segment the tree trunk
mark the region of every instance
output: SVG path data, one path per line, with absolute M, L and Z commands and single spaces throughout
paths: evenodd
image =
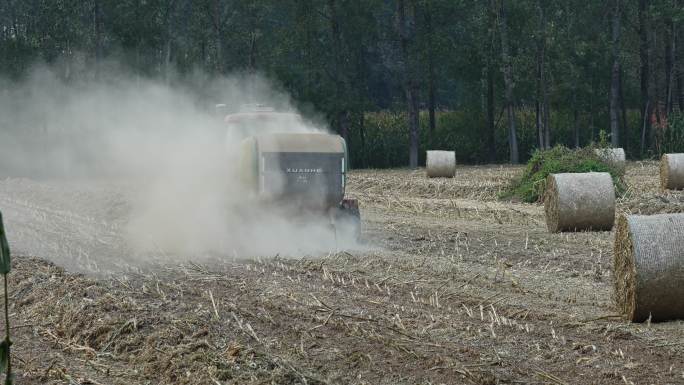
M 170 81 L 171 71 L 171 61 L 172 53 L 171 51 L 172 47 L 172 43 L 170 38 L 169 37 L 166 41 L 164 51 L 165 52 L 164 59 L 164 78 L 167 85 Z
M 436 115 L 435 111 L 436 107 L 436 88 L 434 55 L 433 38 L 433 31 L 431 10 L 428 4 L 426 5 L 425 16 L 427 39 L 428 49 L 427 47 L 428 63 L 428 105 L 430 146 L 433 146 L 434 133 L 436 129 Z
M 675 39 L 677 42 L 677 46 L 675 50 L 675 58 L 676 62 L 675 69 L 676 94 L 680 113 L 684 113 L 684 62 L 682 61 L 684 58 L 684 51 L 682 50 L 682 46 L 679 42 L 679 39 L 682 38 L 684 29 L 681 27 L 683 22 L 679 21 L 675 27 L 676 34 Z M 674 3 L 679 7 L 681 2 L 678 0 Z
M 200 50 L 201 54 L 203 67 L 205 70 L 208 69 L 208 64 L 209 64 L 207 52 L 207 42 L 204 36 L 201 40 L 200 46 Z
M 249 62 L 249 71 L 253 73 L 256 72 L 256 68 L 257 62 L 256 64 L 257 48 L 257 34 L 258 33 L 254 32 L 251 35 L 250 45 Z
M 494 69 L 490 59 L 487 70 L 487 136 L 488 158 L 490 163 L 494 163 L 496 160 L 495 129 L 494 114 L 495 116 L 494 95 Z
M 216 54 L 216 59 L 215 68 L 218 73 L 223 73 L 224 69 L 223 46 L 222 19 L 221 21 L 221 0 L 214 0 L 213 5 L 213 20 L 214 34 Z
M 66 42 L 65 61 L 64 78 L 68 83 L 71 79 L 71 77 L 72 69 L 71 71 L 72 59 L 72 54 L 70 45 L 70 41 L 68 38 Z
M 621 65 L 620 69 L 619 88 L 619 98 L 621 114 L 622 128 L 622 133 L 624 137 L 622 141 L 623 143 L 623 147 L 628 147 L 629 143 L 629 127 L 628 125 L 626 108 L 624 98 L 624 90 L 623 83 L 624 85 L 623 79 L 624 71 Z
M 415 75 L 416 70 L 410 50 L 410 45 L 413 33 L 408 29 L 405 0 L 397 0 L 398 29 L 404 65 L 404 78 L 406 98 L 408 109 L 408 119 L 410 147 L 409 150 L 409 166 L 412 168 L 418 168 L 418 144 L 419 116 L 418 99 L 419 85 Z
M 490 163 L 496 162 L 495 123 L 495 96 L 494 92 L 495 70 L 495 46 L 496 16 L 496 10 L 493 6 L 488 9 L 487 38 L 488 50 L 486 63 L 487 79 L 486 105 L 487 115 L 487 137 L 488 159 Z
M 138 39 L 135 50 L 135 68 L 137 69 L 136 74 L 136 86 L 139 86 L 141 77 L 140 75 L 141 61 L 141 43 Z
M 619 115 L 618 117 L 619 101 L 620 63 L 619 56 L 620 22 L 620 4 L 621 0 L 614 0 L 614 6 L 612 20 L 612 57 L 613 61 L 611 73 L 610 102 L 610 117 L 611 139 L 611 143 L 613 147 L 619 147 L 620 143 L 619 130 Z
M 650 125 L 650 116 L 646 115 L 643 115 L 642 118 L 641 144 L 640 152 L 643 157 L 645 149 L 644 147 L 645 142 L 646 144 L 647 136 L 647 129 Z M 645 104 L 644 109 L 645 111 L 649 111 L 650 107 L 650 101 L 647 101 L 646 106 Z
M 362 151 L 364 155 L 361 159 L 361 168 L 367 168 L 368 166 L 367 161 L 366 148 L 365 125 L 365 113 L 361 112 L 359 115 L 359 123 L 358 130 L 360 135 Z
M 572 91 L 572 98 L 573 120 L 574 144 L 575 148 L 580 148 L 580 136 L 579 119 L 579 115 L 577 101 L 577 91 L 575 86 L 573 84 Z
M 660 99 L 661 93 L 660 87 L 661 83 L 655 74 L 654 75 L 652 86 L 652 102 L 650 107 L 651 115 L 648 119 L 651 119 L 651 130 L 649 139 L 651 143 L 651 147 L 656 154 L 660 154 L 661 148 L 661 137 L 662 131 L 660 126 L 661 124 L 662 102 Z M 657 48 L 657 36 L 655 32 L 651 31 L 654 43 L 653 46 Z M 654 68 L 657 67 L 654 63 Z M 653 62 L 656 62 L 655 58 Z
M 680 18 L 674 26 L 674 39 L 676 43 L 676 47 L 673 49 L 674 53 L 674 59 L 675 63 L 674 68 L 674 72 L 676 91 L 676 97 L 678 104 L 680 113 L 684 113 L 684 83 L 683 85 L 684 77 L 684 62 L 682 61 L 684 58 L 684 51 L 682 51 L 682 46 L 679 42 L 679 39 L 682 38 L 684 30 L 682 20 Z M 681 9 L 682 5 L 681 0 L 674 0 L 675 9 Z
M 665 93 L 665 107 L 666 116 L 672 112 L 673 104 L 674 73 L 675 69 L 676 58 L 675 54 L 676 50 L 676 36 L 674 24 L 671 17 L 667 17 L 665 22 L 666 26 L 665 32 L 667 33 L 665 40 Z
M 536 126 L 538 138 L 538 146 L 540 150 L 544 150 L 545 148 L 544 133 L 542 113 L 541 102 L 540 103 L 541 93 L 538 86 L 537 94 L 538 98 L 535 102 L 535 108 Z
M 432 138 L 436 129 L 436 90 L 434 70 L 431 58 L 430 61 L 429 68 L 428 93 L 428 103 L 429 123 L 430 137 Z
M 338 118 L 339 129 L 340 135 L 349 146 L 349 135 L 351 123 L 350 119 L 349 112 L 345 110 L 339 113 Z
M 102 28 L 102 19 L 101 0 L 94 0 L 94 15 L 93 23 L 94 21 L 95 41 L 95 76 L 98 77 L 100 76 L 100 67 L 103 56 Z
M 165 19 L 165 23 L 166 29 L 165 33 L 164 56 L 164 78 L 167 85 L 170 81 L 171 73 L 172 45 L 173 35 L 173 29 L 175 21 L 175 17 L 174 16 L 175 12 L 176 0 L 167 0 L 167 5 Z
M 542 39 L 540 36 L 537 41 L 536 75 L 536 95 L 535 108 L 536 126 L 538 138 L 538 143 L 539 149 L 544 150 L 545 148 L 545 143 L 544 136 L 545 132 L 544 127 L 543 110 L 541 106 L 542 102 L 542 76 L 543 66 Z M 543 12 L 539 3 L 536 3 L 540 13 Z
M 508 42 L 507 25 L 506 14 L 504 5 L 506 1 L 502 0 L 499 9 L 499 27 L 502 49 L 503 70 L 505 87 L 505 95 L 507 116 L 509 127 L 508 137 L 509 145 L 510 163 L 515 164 L 519 163 L 518 145 L 517 140 L 516 126 L 513 96 L 513 86 L 512 67 Z M 492 0 L 492 5 L 496 6 L 495 0 Z
M 540 134 L 541 149 L 548 149 L 551 147 L 550 140 L 549 106 L 548 97 L 548 90 L 546 78 L 545 60 L 546 58 L 546 15 L 542 0 L 538 0 L 537 6 L 539 17 L 538 60 L 537 58 L 538 72 L 538 99 L 541 98 L 538 117 Z
M 418 135 L 419 129 L 419 107 L 418 103 L 419 85 L 418 81 L 412 80 L 409 85 L 407 92 L 407 98 L 409 106 L 409 125 L 410 129 L 409 133 L 410 139 L 410 144 L 409 163 L 411 168 L 418 168 L 418 153 L 419 139 Z
M 6 38 L 7 40 L 7 36 L 11 36 L 13 34 L 17 40 L 20 40 L 21 36 L 18 29 L 18 24 L 15 7 L 10 0 L 6 0 L 7 8 L 8 6 L 9 18 L 10 18 L 9 23 L 8 30 L 5 30 Z
M 679 111 L 684 114 L 684 69 L 680 67 L 677 70 L 676 83 L 678 99 Z
M 550 110 L 548 91 L 548 85 L 546 80 L 544 76 L 543 87 L 542 91 L 543 93 L 543 104 L 544 132 L 545 148 L 550 150 L 551 146 L 550 120 L 550 113 L 549 108 Z
M 675 77 L 676 97 L 680 113 L 684 113 L 684 62 L 679 61 L 675 68 Z M 679 55 L 684 55 L 684 53 L 680 53 Z M 680 50 L 682 48 L 677 48 Z M 678 35 L 681 36 L 681 34 Z
M 545 148 L 550 150 L 551 146 L 551 139 L 550 108 L 548 86 L 548 81 L 544 78 L 543 87 L 543 101 L 542 108 L 543 106 L 544 132 Z
M 649 137 L 651 128 L 650 121 L 650 99 L 649 95 L 650 83 L 650 75 L 649 71 L 650 61 L 649 54 L 650 50 L 649 45 L 648 18 L 647 11 L 650 0 L 639 0 L 639 9 L 638 13 L 639 25 L 640 47 L 639 49 L 640 55 L 640 81 L 641 103 L 640 110 L 642 125 L 642 130 L 640 148 L 640 154 L 643 156 L 648 145 L 647 141 Z
M 333 69 L 332 73 L 335 90 L 336 103 L 334 108 L 337 110 L 335 122 L 339 133 L 347 142 L 350 123 L 349 122 L 349 112 L 346 106 L 347 100 L 346 81 L 343 77 L 343 70 L 340 66 L 343 61 L 342 44 L 342 40 L 338 17 L 336 0 L 328 0 L 330 28 L 333 42 Z
M 590 136 L 591 142 L 595 142 L 596 136 L 594 121 L 595 117 L 594 108 L 594 79 L 592 75 L 591 80 L 589 98 L 589 110 L 590 108 L 589 124 Z

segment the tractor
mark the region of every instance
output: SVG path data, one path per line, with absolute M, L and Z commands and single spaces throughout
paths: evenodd
M 308 128 L 299 114 L 278 112 L 271 109 L 261 109 L 227 115 L 224 120 L 227 128 L 227 139 L 230 151 L 236 151 L 240 180 L 245 191 L 261 205 L 273 204 L 281 208 L 286 207 L 291 214 L 308 214 L 299 216 L 306 219 L 310 215 L 328 217 L 336 236 L 341 231 L 357 239 L 360 235 L 360 213 L 357 200 L 345 198 L 346 176 L 348 168 L 348 154 L 345 140 L 339 135 L 331 134 Z

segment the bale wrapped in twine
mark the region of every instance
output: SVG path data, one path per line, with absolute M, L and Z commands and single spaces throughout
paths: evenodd
M 456 168 L 456 159 L 454 151 L 427 151 L 427 157 L 426 164 L 427 176 L 431 178 L 434 177 L 454 177 Z
M 601 148 L 595 150 L 596 155 L 605 162 L 610 164 L 622 171 L 624 171 L 626 167 L 626 159 L 625 152 L 623 148 Z
M 620 311 L 632 321 L 639 322 L 647 320 L 659 321 L 684 318 L 684 214 L 661 214 L 648 216 L 635 215 L 621 216 L 618 220 L 614 246 L 614 260 L 615 300 Z
M 680 153 L 675 154 L 664 154 L 661 159 L 660 166 L 660 171 L 661 185 L 664 190 L 670 189 L 671 190 L 677 190 L 684 189 L 684 154 Z
M 612 229 L 615 215 L 615 190 L 610 173 L 591 173 L 570 173 L 552 174 L 548 176 L 546 181 L 545 208 L 547 227 L 550 232 L 591 230 L 598 231 Z

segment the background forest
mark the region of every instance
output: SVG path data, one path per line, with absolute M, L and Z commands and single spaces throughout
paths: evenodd
M 301 110 L 323 113 L 331 128 L 348 139 L 353 167 L 392 167 L 422 164 L 425 149 L 454 149 L 461 163 L 522 162 L 537 148 L 547 148 L 559 143 L 573 148 L 598 141 L 602 130 L 613 146 L 625 148 L 629 158 L 653 157 L 665 152 L 684 151 L 684 40 L 684 11 L 680 0 L 479 0 L 0 0 L 0 76 L 11 80 L 0 84 L 0 91 L 23 78 L 36 63 L 48 63 L 67 83 L 106 76 L 108 65 L 114 61 L 134 74 L 173 83 L 198 73 L 214 75 L 261 73 L 288 91 Z

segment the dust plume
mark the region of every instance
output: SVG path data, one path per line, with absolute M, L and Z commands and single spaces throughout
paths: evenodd
M 208 254 L 221 256 L 292 255 L 324 253 L 340 248 L 356 247 L 355 241 L 331 230 L 329 216 L 294 217 L 282 204 L 261 202 L 253 198 L 241 182 L 239 172 L 239 144 L 244 135 L 227 133 L 223 115 L 240 111 L 240 105 L 262 102 L 281 111 L 296 112 L 289 97 L 262 77 L 250 75 L 215 78 L 200 74 L 170 84 L 126 75 L 124 71 L 115 72 L 100 80 L 63 80 L 49 68 L 36 68 L 25 80 L 18 82 L 0 80 L 0 207 L 5 213 L 10 239 L 20 250 L 53 260 L 82 269 L 95 269 L 114 261 L 137 262 L 153 256 L 173 260 L 196 259 Z M 291 119 L 271 127 L 262 123 L 258 132 L 326 132 L 325 125 L 293 115 Z

